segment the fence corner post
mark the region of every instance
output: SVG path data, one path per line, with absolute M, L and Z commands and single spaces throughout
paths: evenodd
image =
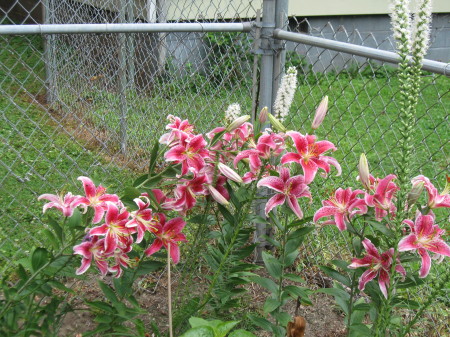
M 276 24 L 276 7 L 277 0 L 263 0 L 263 13 L 261 33 L 260 54 L 261 52 L 261 64 L 259 89 L 259 111 L 266 106 L 271 111 L 273 104 L 273 98 L 274 62 L 273 34 Z M 263 237 L 268 234 L 269 227 L 263 223 L 258 223 L 256 226 L 254 240 L 257 245 L 255 252 L 255 263 L 262 263 L 262 253 L 265 249 L 268 243 Z M 262 217 L 265 217 L 264 207 L 267 200 L 262 199 L 258 199 L 255 206 L 255 212 Z M 267 197 L 267 194 L 264 190 L 257 193 L 261 197 Z

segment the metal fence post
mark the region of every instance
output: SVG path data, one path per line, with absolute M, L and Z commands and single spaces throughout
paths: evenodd
M 125 33 L 120 33 L 118 37 L 118 56 L 119 62 L 118 77 L 118 84 L 120 112 L 120 151 L 125 155 L 127 148 L 127 102 L 126 98 L 127 80 L 127 57 L 126 44 L 127 38 Z M 119 23 L 126 23 L 127 1 L 129 0 L 123 0 L 120 2 L 119 15 Z
M 275 39 L 274 43 L 274 47 L 275 51 L 273 63 L 273 72 L 272 97 L 273 103 L 276 97 L 279 85 L 283 74 L 284 74 L 286 57 L 285 40 Z M 288 0 L 276 0 L 276 6 L 275 21 L 276 29 L 282 29 L 286 30 L 288 22 Z
M 131 89 L 135 89 L 135 45 L 134 41 L 135 35 L 133 34 L 126 34 L 127 42 L 127 49 L 128 57 L 127 55 L 128 78 L 128 84 Z M 127 14 L 126 23 L 134 23 L 134 0 L 128 0 L 126 5 L 127 5 Z
M 262 53 L 261 60 L 260 81 L 259 104 L 259 110 L 266 107 L 271 111 L 273 104 L 273 98 L 272 93 L 273 89 L 274 67 L 274 61 L 273 42 L 272 38 L 275 27 L 276 7 L 276 0 L 263 0 L 263 16 L 261 34 L 260 52 Z M 256 224 L 255 241 L 258 245 L 255 251 L 255 263 L 262 263 L 262 253 L 264 250 L 267 243 L 263 236 L 267 234 L 267 228 L 266 224 Z M 256 213 L 265 218 L 264 207 L 267 200 L 259 199 L 256 205 Z M 267 192 L 259 192 L 259 196 L 267 196 Z
M 55 54 L 55 38 L 54 34 L 44 35 L 44 52 L 45 74 L 46 99 L 46 103 L 53 104 L 56 100 L 57 95 L 56 90 L 56 80 L 55 73 L 56 69 Z M 43 20 L 44 24 L 50 24 L 54 23 L 55 12 L 54 14 L 53 0 L 43 0 L 42 6 L 42 10 Z

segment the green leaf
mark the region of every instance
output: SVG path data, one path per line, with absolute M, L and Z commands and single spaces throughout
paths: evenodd
M 49 242 L 53 247 L 54 249 L 58 249 L 59 245 L 58 241 L 54 234 L 48 229 L 43 229 L 42 231 L 43 233 L 46 237 Z
M 347 261 L 339 260 L 332 260 L 331 263 L 337 267 L 342 269 L 344 270 L 348 270 L 347 268 L 349 264 Z
M 235 327 L 239 322 L 240 321 L 229 321 L 225 322 L 222 322 L 217 325 L 215 329 L 215 337 L 225 337 L 229 331 Z
M 373 227 L 374 230 L 378 231 L 383 234 L 390 238 L 395 238 L 395 234 L 388 228 L 387 229 L 386 225 L 375 221 L 367 221 L 368 224 Z
M 191 329 L 187 331 L 182 335 L 179 337 L 215 337 L 214 332 L 214 331 L 211 327 L 207 326 L 200 326 Z
M 103 282 L 102 281 L 98 281 L 98 283 L 106 298 L 114 305 L 120 303 L 112 288 Z
M 358 237 L 354 237 L 352 241 L 352 244 L 357 256 L 360 256 L 362 251 L 362 242 L 360 238 Z
M 191 317 L 190 319 L 189 317 L 189 322 L 192 328 L 198 327 L 201 326 L 210 326 L 209 322 L 206 320 L 201 318 L 195 317 Z
M 212 140 L 211 139 L 211 143 L 210 146 L 214 145 L 226 132 L 226 130 L 222 130 L 224 131 L 221 131 L 215 134 Z
M 276 279 L 280 278 L 282 271 L 282 266 L 279 261 L 270 254 L 267 252 L 263 251 L 262 253 L 262 257 L 265 265 L 270 275 Z
M 394 307 L 401 308 L 406 308 L 412 310 L 418 309 L 420 308 L 420 304 L 417 301 L 411 300 L 404 298 L 399 297 L 395 297 L 392 302 L 392 306 Z
M 284 274 L 284 278 L 288 279 L 292 281 L 301 283 L 305 283 L 306 281 L 298 275 L 290 273 L 286 273 L 288 274 Z
M 313 218 L 313 216 L 309 216 L 299 220 L 297 220 L 293 222 L 288 225 L 288 228 L 290 228 L 302 225 L 306 223 L 312 222 Z M 315 229 L 314 228 L 314 226 L 310 226 L 312 227 L 303 227 L 306 228 L 312 228 L 311 230 Z
M 49 259 L 49 255 L 47 250 L 45 248 L 37 247 L 32 254 L 31 259 L 31 266 L 33 271 L 35 272 L 42 267 L 47 263 Z
M 165 263 L 158 261 L 143 261 L 145 262 L 141 262 L 137 268 L 136 275 L 139 276 L 145 275 L 155 271 L 165 266 Z
M 125 187 L 123 195 L 121 196 L 121 200 L 124 201 L 133 202 L 133 199 L 138 198 L 141 194 L 141 193 L 137 188 L 130 186 L 126 186 L 128 187 Z
M 264 304 L 263 309 L 264 313 L 269 313 L 280 307 L 281 303 L 277 300 L 272 298 L 267 298 Z
M 272 313 L 272 316 L 277 319 L 280 324 L 285 327 L 286 327 L 289 322 L 290 322 L 292 318 L 288 313 L 284 312 L 279 312 L 275 313 Z
M 139 176 L 133 183 L 133 187 L 137 187 L 145 182 L 149 177 L 149 175 L 147 174 L 146 174 Z
M 278 289 L 278 287 L 275 283 L 275 282 L 267 278 L 262 277 L 258 276 L 253 276 L 255 277 L 249 277 L 249 280 L 252 282 L 256 283 L 264 288 L 268 290 L 272 293 L 277 293 Z
M 148 170 L 150 176 L 153 172 L 157 162 L 157 158 L 159 149 L 159 140 L 156 140 L 152 149 L 149 162 L 149 168 Z
M 256 337 L 253 333 L 240 329 L 231 333 L 228 337 Z
M 287 292 L 290 295 L 295 299 L 300 298 L 302 302 L 312 305 L 311 301 L 309 299 L 308 295 L 309 289 L 307 288 L 290 285 L 283 288 L 283 291 Z
M 297 258 L 299 254 L 299 252 L 300 251 L 296 250 L 291 253 L 286 255 L 285 255 L 283 263 L 285 267 L 288 267 L 292 265 Z
M 98 323 L 103 323 L 107 324 L 112 322 L 113 320 L 113 316 L 105 314 L 99 314 L 95 315 L 94 321 Z
M 335 297 L 339 297 L 345 300 L 347 300 L 351 297 L 350 296 L 348 293 L 341 289 L 335 288 L 324 288 L 314 291 L 317 292 L 323 293 L 331 295 Z
M 62 283 L 55 280 L 50 280 L 46 283 L 53 287 L 60 290 L 73 294 L 75 294 L 75 291 L 67 287 L 63 284 Z
M 329 267 L 324 266 L 320 266 L 319 268 L 330 277 L 334 279 L 339 282 L 340 282 L 348 287 L 351 287 L 351 281 L 348 276 L 344 275 Z
M 73 228 L 80 226 L 82 221 L 81 213 L 77 207 L 74 211 L 72 216 L 68 219 L 67 224 L 68 227 Z
M 112 313 L 114 312 L 114 310 L 111 305 L 101 301 L 85 301 L 86 304 L 91 308 Z
M 63 230 L 55 220 L 50 216 L 48 216 L 48 223 L 52 228 L 56 235 L 59 240 L 59 241 L 63 242 Z
M 425 280 L 414 275 L 413 275 L 406 277 L 404 281 L 400 282 L 398 282 L 396 286 L 398 290 L 399 289 L 402 289 L 414 287 L 422 284 L 425 283 Z
M 217 204 L 218 208 L 220 212 L 224 217 L 227 222 L 231 225 L 235 225 L 236 222 L 234 217 L 233 216 L 223 205 L 219 204 Z
M 252 321 L 257 328 L 261 328 L 266 331 L 272 331 L 272 330 L 275 325 L 266 319 L 264 318 L 249 314 L 247 316 L 250 321 Z
M 349 329 L 349 336 L 352 337 L 364 337 L 369 336 L 372 334 L 370 329 L 364 324 L 360 323 L 362 324 L 352 324 Z

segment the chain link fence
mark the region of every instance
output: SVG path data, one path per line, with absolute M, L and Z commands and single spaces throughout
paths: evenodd
M 229 104 L 238 102 L 246 113 L 251 111 L 255 100 L 254 61 L 254 33 L 222 33 L 161 33 L 49 35 L 0 35 L 0 105 L 2 127 L 0 131 L 0 200 L 3 223 L 0 235 L 0 277 L 17 261 L 25 257 L 32 247 L 44 243 L 39 233 L 41 205 L 36 199 L 42 193 L 52 193 L 78 185 L 76 177 L 83 175 L 99 178 L 113 190 L 145 168 L 151 145 L 161 135 L 169 114 L 187 118 L 203 132 L 222 121 L 224 111 Z M 286 42 L 286 66 L 297 66 L 299 84 L 291 114 L 286 122 L 289 128 L 307 132 L 317 105 L 325 94 L 330 98 L 329 114 L 318 134 L 321 139 L 325 137 L 337 145 L 336 156 L 343 168 L 343 177 L 329 177 L 329 188 L 317 200 L 327 197 L 332 188 L 350 186 L 356 177 L 356 167 L 360 153 L 366 152 L 373 172 L 380 177 L 393 172 L 398 154 L 398 79 L 393 65 L 302 44 Z M 184 1 L 145 1 L 113 0 L 107 1 L 43 0 L 39 2 L 13 1 L 0 12 L 1 24 L 50 23 L 86 23 L 233 22 L 254 21 L 263 1 L 215 1 L 208 3 Z M 449 170 L 449 141 L 450 81 L 444 76 L 425 72 L 418 109 L 417 122 L 414 133 L 415 153 L 413 172 L 435 178 L 434 183 L 441 191 L 445 184 L 444 177 Z M 288 30 L 384 50 L 394 50 L 394 43 L 386 32 L 364 32 L 333 19 L 292 17 L 287 23 Z M 341 250 L 334 242 L 334 232 L 325 228 L 321 239 L 307 244 L 304 253 L 304 269 L 329 259 L 348 259 L 350 253 Z M 433 42 L 441 34 L 448 33 L 450 16 L 441 14 L 433 27 Z M 445 311 L 446 296 L 436 308 L 445 310 L 428 313 L 430 320 L 424 331 Z M 17 20 L 17 11 L 27 14 Z M 446 335 L 437 330 L 436 336 Z M 449 330 L 448 321 L 443 328 Z

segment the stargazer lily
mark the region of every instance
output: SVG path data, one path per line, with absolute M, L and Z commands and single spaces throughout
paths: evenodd
M 369 185 L 371 191 L 375 191 L 373 195 L 368 193 L 365 194 L 365 199 L 367 206 L 375 208 L 375 220 L 380 221 L 385 217 L 389 215 L 394 215 L 396 211 L 396 208 L 394 203 L 395 195 L 399 188 L 392 180 L 396 179 L 396 175 L 390 174 L 383 179 L 375 178 L 371 175 L 369 177 L 370 187 Z
M 428 178 L 422 175 L 420 175 L 414 178 L 410 181 L 414 184 L 419 182 L 423 182 L 424 186 L 428 193 L 428 201 L 427 205 L 429 209 L 442 208 L 450 208 L 450 182 L 447 181 L 445 188 L 440 195 L 438 191 Z
M 283 167 L 278 170 L 280 177 L 270 176 L 262 179 L 258 182 L 257 187 L 265 186 L 277 192 L 272 198 L 270 198 L 265 207 L 265 212 L 266 216 L 275 207 L 282 204 L 287 200 L 287 204 L 298 217 L 299 219 L 303 219 L 303 213 L 298 203 L 298 198 L 305 197 L 312 199 L 308 186 L 305 184 L 304 177 L 301 175 L 290 177 L 290 172 L 288 168 Z
M 128 221 L 125 226 L 129 228 L 135 228 L 137 231 L 137 236 L 136 243 L 140 243 L 142 240 L 146 231 L 152 231 L 153 226 L 152 225 L 152 221 L 153 217 L 152 214 L 152 210 L 150 207 L 150 201 L 148 197 L 142 194 L 139 198 L 135 198 L 134 201 L 138 207 L 138 210 L 131 212 L 130 213 L 131 220 Z
M 205 165 L 205 158 L 209 156 L 209 153 L 206 147 L 207 144 L 202 135 L 196 135 L 190 139 L 185 141 L 180 144 L 173 147 L 168 151 L 164 155 L 166 161 L 173 161 L 176 163 L 182 163 L 181 175 L 186 175 L 190 169 L 194 173 L 198 173 Z
M 431 267 L 431 259 L 428 252 L 429 251 L 442 256 L 450 256 L 450 248 L 445 241 L 443 241 L 441 237 L 445 234 L 445 230 L 441 229 L 438 225 L 434 224 L 435 220 L 433 215 L 424 215 L 420 214 L 416 218 L 415 222 L 408 220 L 404 220 L 404 223 L 408 225 L 411 230 L 411 234 L 401 239 L 398 245 L 399 251 L 406 251 L 417 250 L 422 260 L 421 267 L 419 273 L 419 277 L 423 278 L 427 276 Z
M 108 270 L 107 256 L 105 255 L 104 244 L 104 239 L 97 236 L 92 237 L 88 235 L 85 240 L 85 241 L 80 244 L 73 247 L 74 254 L 82 255 L 82 262 L 80 267 L 76 270 L 76 274 L 80 275 L 87 271 L 91 264 L 93 259 L 101 273 L 104 277 L 107 274 Z
M 281 159 L 281 163 L 284 164 L 294 162 L 298 163 L 302 166 L 306 184 L 310 184 L 314 179 L 319 168 L 323 169 L 327 175 L 330 171 L 330 165 L 334 165 L 338 172 L 338 177 L 341 173 L 341 167 L 335 158 L 322 155 L 329 150 L 335 151 L 336 149 L 333 143 L 326 141 L 316 141 L 316 137 L 313 135 L 302 135 L 301 133 L 294 131 L 288 131 L 286 134 L 292 138 L 297 152 L 287 152 Z
M 339 188 L 330 199 L 322 201 L 323 207 L 318 210 L 315 214 L 313 220 L 315 222 L 324 217 L 333 217 L 333 219 L 325 222 L 325 224 L 335 224 L 341 232 L 347 228 L 346 225 L 354 215 L 367 213 L 367 207 L 364 199 L 357 198 L 357 196 L 365 192 L 361 190 L 356 190 L 354 191 L 350 188 L 345 189 Z
M 359 290 L 364 290 L 366 284 L 377 276 L 379 276 L 378 281 L 380 289 L 386 299 L 387 297 L 387 288 L 390 283 L 390 279 L 389 275 L 393 261 L 394 247 L 381 254 L 380 255 L 377 249 L 370 240 L 364 239 L 362 243 L 367 253 L 362 259 L 353 258 L 351 264 L 347 267 L 353 269 L 361 267 L 369 267 L 361 276 L 359 280 Z M 395 269 L 395 271 L 406 277 L 406 271 L 400 263 L 400 260 L 397 258 Z
M 127 245 L 130 239 L 131 234 L 136 232 L 136 228 L 129 228 L 125 226 L 129 220 L 129 214 L 125 207 L 120 210 L 120 212 L 116 205 L 112 203 L 108 203 L 105 218 L 105 223 L 100 226 L 92 228 L 88 233 L 92 236 L 105 236 L 105 254 L 109 254 L 113 252 L 119 244 Z
M 51 202 L 45 204 L 43 207 L 43 213 L 45 213 L 47 209 L 51 208 L 55 208 L 61 211 L 65 217 L 71 217 L 73 214 L 75 208 L 79 205 L 84 205 L 84 198 L 80 196 L 74 196 L 70 191 L 63 197 L 59 195 L 48 194 L 44 194 L 38 197 L 38 201 L 39 200 L 45 199 Z
M 178 242 L 186 241 L 185 235 L 181 232 L 186 224 L 181 217 L 174 218 L 166 222 L 166 218 L 164 214 L 160 213 L 162 214 L 158 214 L 159 218 L 159 222 L 156 226 L 156 230 L 154 233 L 156 237 L 155 241 L 151 245 L 145 252 L 146 256 L 150 256 L 160 250 L 163 246 L 167 249 L 170 245 L 170 254 L 173 261 L 176 265 L 179 261 L 180 257 L 180 252 Z
M 82 181 L 86 197 L 81 200 L 84 205 L 92 207 L 94 210 L 94 217 L 92 221 L 93 224 L 96 224 L 100 222 L 107 208 L 107 202 L 115 203 L 119 203 L 119 197 L 116 195 L 106 194 L 106 188 L 100 185 L 96 187 L 90 178 L 81 176 L 76 179 Z

